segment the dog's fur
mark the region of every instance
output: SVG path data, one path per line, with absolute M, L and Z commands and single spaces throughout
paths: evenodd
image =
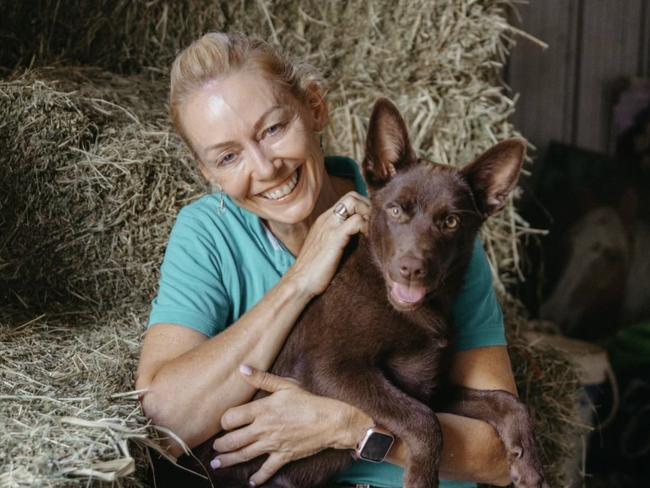
M 438 466 L 442 448 L 441 426 L 432 408 L 487 421 L 498 431 L 508 453 L 513 482 L 519 487 L 540 487 L 545 485 L 533 441 L 531 420 L 524 405 L 514 396 L 504 391 L 481 391 L 445 386 L 446 397 L 454 402 L 441 406 L 439 390 L 445 376 L 445 365 L 452 349 L 452 306 L 462 285 L 478 230 L 486 218 L 502 208 L 510 191 L 515 187 L 525 152 L 525 142 L 516 138 L 498 144 L 461 170 L 416 158 L 408 140 L 405 124 L 394 105 L 384 98 L 376 103 L 371 119 L 363 168 L 371 193 L 372 206 L 368 238 L 361 236 L 352 241 L 337 273 L 326 292 L 309 304 L 295 325 L 270 372 L 297 379 L 305 390 L 356 405 L 406 444 L 410 453 L 405 470 L 404 487 L 430 488 L 438 486 Z M 266 487 L 329 487 L 328 480 L 352 463 L 351 451 L 329 449 L 285 466 L 267 483 Z M 208 465 L 215 456 L 211 439 L 196 451 L 217 487 L 245 487 L 250 476 L 259 469 L 265 457 L 214 471 Z M 426 295 L 417 303 L 413 303 L 426 287 Z

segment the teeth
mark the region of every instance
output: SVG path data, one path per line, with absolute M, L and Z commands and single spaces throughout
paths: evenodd
M 297 184 L 298 180 L 298 171 L 295 171 L 291 177 L 283 184 L 279 187 L 272 190 L 261 193 L 262 196 L 268 199 L 276 200 L 281 198 L 291 193 Z

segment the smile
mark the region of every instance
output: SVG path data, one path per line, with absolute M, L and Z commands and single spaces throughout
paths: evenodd
M 300 167 L 295 172 L 279 185 L 270 190 L 268 190 L 259 194 L 261 197 L 271 200 L 279 200 L 286 197 L 291 194 L 297 185 L 299 180 L 300 172 Z

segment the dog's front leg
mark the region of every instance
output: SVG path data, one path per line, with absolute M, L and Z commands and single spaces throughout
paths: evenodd
M 357 407 L 373 418 L 376 423 L 390 431 L 408 446 L 409 455 L 405 469 L 404 488 L 438 488 L 438 468 L 442 447 L 442 436 L 440 423 L 431 409 L 402 391 L 389 382 L 380 370 L 360 367 L 334 371 L 332 375 L 337 381 L 322 379 L 317 384 L 318 393 L 339 399 Z
M 526 406 L 514 394 L 501 390 L 479 390 L 466 388 L 458 386 L 452 386 L 444 389 L 444 399 L 437 410 L 485 421 L 496 430 L 505 446 L 509 462 L 511 479 L 517 488 L 549 488 L 544 479 L 541 461 L 537 452 L 535 445 L 532 419 Z

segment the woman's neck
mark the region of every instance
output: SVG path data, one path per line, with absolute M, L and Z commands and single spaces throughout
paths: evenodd
M 336 201 L 348 191 L 354 190 L 354 183 L 350 180 L 331 176 L 325 173 L 319 197 L 311 214 L 304 221 L 294 224 L 288 224 L 271 221 L 267 221 L 267 224 L 275 236 L 282 241 L 287 248 L 294 256 L 298 255 L 314 222 L 321 214 L 334 205 Z

